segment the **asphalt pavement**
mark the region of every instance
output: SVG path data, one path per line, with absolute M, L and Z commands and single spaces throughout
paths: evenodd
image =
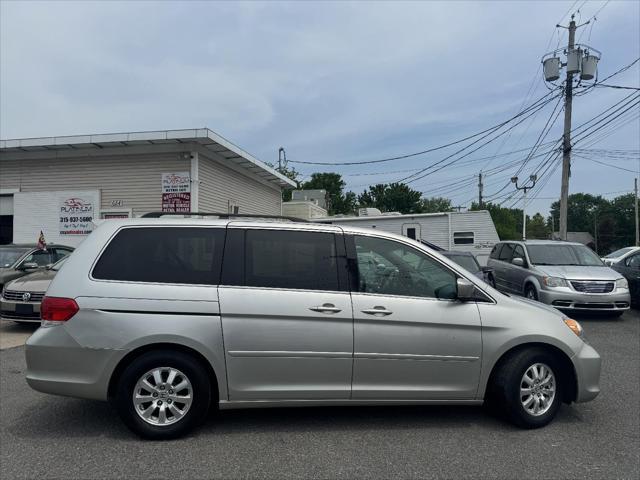
M 544 429 L 523 431 L 489 415 L 480 407 L 357 407 L 226 411 L 213 414 L 205 426 L 187 438 L 165 442 L 141 441 L 127 430 L 107 403 L 50 396 L 30 390 L 25 381 L 24 346 L 0 350 L 0 478 L 172 478 L 456 478 L 534 478 L 538 479 L 575 478 L 638 478 L 640 463 L 640 313 L 635 310 L 618 319 L 594 318 L 580 319 L 590 343 L 598 350 L 604 359 L 601 383 L 602 393 L 593 402 L 562 407 L 556 420 Z

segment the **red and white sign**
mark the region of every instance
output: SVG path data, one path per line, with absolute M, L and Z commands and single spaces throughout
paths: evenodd
M 162 173 L 162 212 L 189 212 L 191 209 L 191 181 L 189 172 L 180 172 L 176 173 Z

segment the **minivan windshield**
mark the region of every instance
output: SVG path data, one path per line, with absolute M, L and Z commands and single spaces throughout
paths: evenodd
M 605 258 L 611 259 L 612 258 L 616 258 L 620 257 L 633 250 L 633 247 L 626 247 L 621 249 L 620 249 L 609 254 L 604 257 Z
M 600 259 L 594 252 L 584 245 L 560 244 L 541 244 L 539 245 L 526 245 L 531 263 L 537 265 L 562 265 L 566 266 L 570 265 L 577 266 L 605 266 Z
M 0 247 L 0 267 L 11 267 L 16 261 L 31 249 L 28 248 L 4 247 Z

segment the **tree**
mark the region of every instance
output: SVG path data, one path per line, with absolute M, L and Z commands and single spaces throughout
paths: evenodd
M 273 163 L 266 162 L 267 165 L 274 169 L 288 178 L 292 180 L 297 183 L 297 188 L 300 188 L 300 183 L 298 180 L 300 173 L 296 171 L 294 167 L 286 167 L 288 166 L 276 167 Z M 291 200 L 292 196 L 292 188 L 285 188 L 282 193 L 282 200 L 286 202 Z
M 596 196 L 586 193 L 577 193 L 569 196 L 568 201 L 568 231 L 581 232 L 588 232 L 598 239 L 598 252 L 605 254 L 619 247 L 630 245 L 633 241 L 633 194 L 620 196 L 610 201 L 600 196 Z M 551 206 L 551 213 L 554 218 L 559 218 L 559 202 L 555 201 Z
M 475 201 L 469 210 L 488 210 L 496 228 L 498 235 L 501 240 L 518 240 L 522 238 L 522 210 L 506 208 L 490 203 L 485 203 L 481 209 Z
M 537 213 L 527 221 L 527 228 L 526 232 L 527 238 L 536 239 L 546 239 L 550 238 L 550 231 L 546 221 L 544 217 L 539 213 Z
M 358 202 L 361 207 L 374 207 L 384 212 L 396 211 L 405 214 L 422 212 L 421 193 L 412 189 L 405 184 L 399 183 L 392 183 L 390 184 L 378 184 L 370 187 L 358 196 Z
M 432 197 L 430 198 L 423 198 L 421 202 L 421 213 L 429 213 L 448 212 L 454 210 L 450 200 L 442 197 Z
M 329 215 L 342 214 L 349 214 L 354 212 L 356 207 L 356 195 L 352 192 L 343 193 L 346 184 L 340 174 L 324 172 L 326 173 L 313 173 L 309 181 L 302 183 L 301 189 L 325 189 L 327 197 L 327 209 Z

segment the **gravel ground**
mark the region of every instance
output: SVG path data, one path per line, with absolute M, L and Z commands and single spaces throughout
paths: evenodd
M 640 314 L 636 311 L 625 314 L 621 319 L 592 318 L 581 319 L 589 341 L 604 357 L 600 396 L 593 402 L 562 407 L 556 421 L 546 428 L 524 432 L 488 415 L 480 407 L 358 407 L 227 411 L 212 415 L 207 424 L 188 438 L 169 442 L 143 442 L 128 432 L 108 404 L 44 395 L 29 389 L 24 379 L 24 346 L 0 351 L 0 477 L 5 478 L 234 478 L 257 477 L 280 478 L 392 478 L 637 478 L 640 467 Z

